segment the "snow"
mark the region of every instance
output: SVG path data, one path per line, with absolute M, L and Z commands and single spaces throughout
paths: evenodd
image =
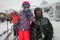
M 60 22 L 51 21 L 52 25 L 53 25 L 54 31 L 55 40 L 60 40 Z
M 0 35 L 5 31 L 7 31 L 7 21 L 6 21 L 2 23 L 0 21 Z M 1 40 L 5 40 L 3 39 L 6 38 L 8 32 L 8 35 L 11 31 L 11 26 L 13 25 L 8 22 L 8 29 L 9 31 L 4 34 L 0 37 Z

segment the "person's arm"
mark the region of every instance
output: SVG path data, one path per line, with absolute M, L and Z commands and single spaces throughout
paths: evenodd
M 48 18 L 48 25 L 53 31 L 53 27 L 50 21 L 49 20 Z
M 19 14 L 16 22 L 16 23 L 13 25 L 18 26 L 20 21 L 20 16 Z
M 48 38 L 46 39 L 51 40 L 52 40 L 53 36 L 53 27 L 48 18 L 48 24 L 49 30 L 47 36 L 48 34 Z

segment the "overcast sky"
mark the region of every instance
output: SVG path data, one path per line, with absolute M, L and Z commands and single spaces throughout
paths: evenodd
M 0 12 L 3 12 L 4 10 L 13 9 L 17 10 L 21 9 L 22 2 L 25 1 L 27 1 L 25 0 L 0 0 Z M 30 0 L 26 0 L 29 1 L 31 4 L 32 5 L 40 5 L 43 0 Z M 52 4 L 56 2 L 60 2 L 60 0 L 45 0 L 49 3 L 47 4 Z

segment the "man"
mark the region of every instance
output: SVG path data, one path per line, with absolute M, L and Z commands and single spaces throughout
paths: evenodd
M 19 15 L 16 23 L 15 24 L 17 30 L 18 28 L 18 38 L 19 36 L 18 40 L 29 40 L 29 37 L 30 33 L 29 35 L 30 27 L 30 21 L 34 21 L 34 17 L 31 11 L 30 10 L 30 3 L 28 1 L 24 1 L 22 5 L 23 10 L 21 11 Z
M 36 7 L 34 11 L 35 17 L 35 22 L 32 22 L 30 30 L 31 37 L 30 35 L 30 40 L 52 40 L 53 36 L 53 29 L 52 25 L 49 20 L 48 18 L 44 17 L 43 17 L 41 8 L 37 7 L 37 9 Z M 44 37 L 44 38 L 43 39 L 43 37 Z

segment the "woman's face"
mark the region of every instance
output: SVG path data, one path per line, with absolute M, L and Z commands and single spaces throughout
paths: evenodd
M 39 16 L 41 16 L 41 14 L 42 16 L 41 11 L 36 11 L 36 15 Z

